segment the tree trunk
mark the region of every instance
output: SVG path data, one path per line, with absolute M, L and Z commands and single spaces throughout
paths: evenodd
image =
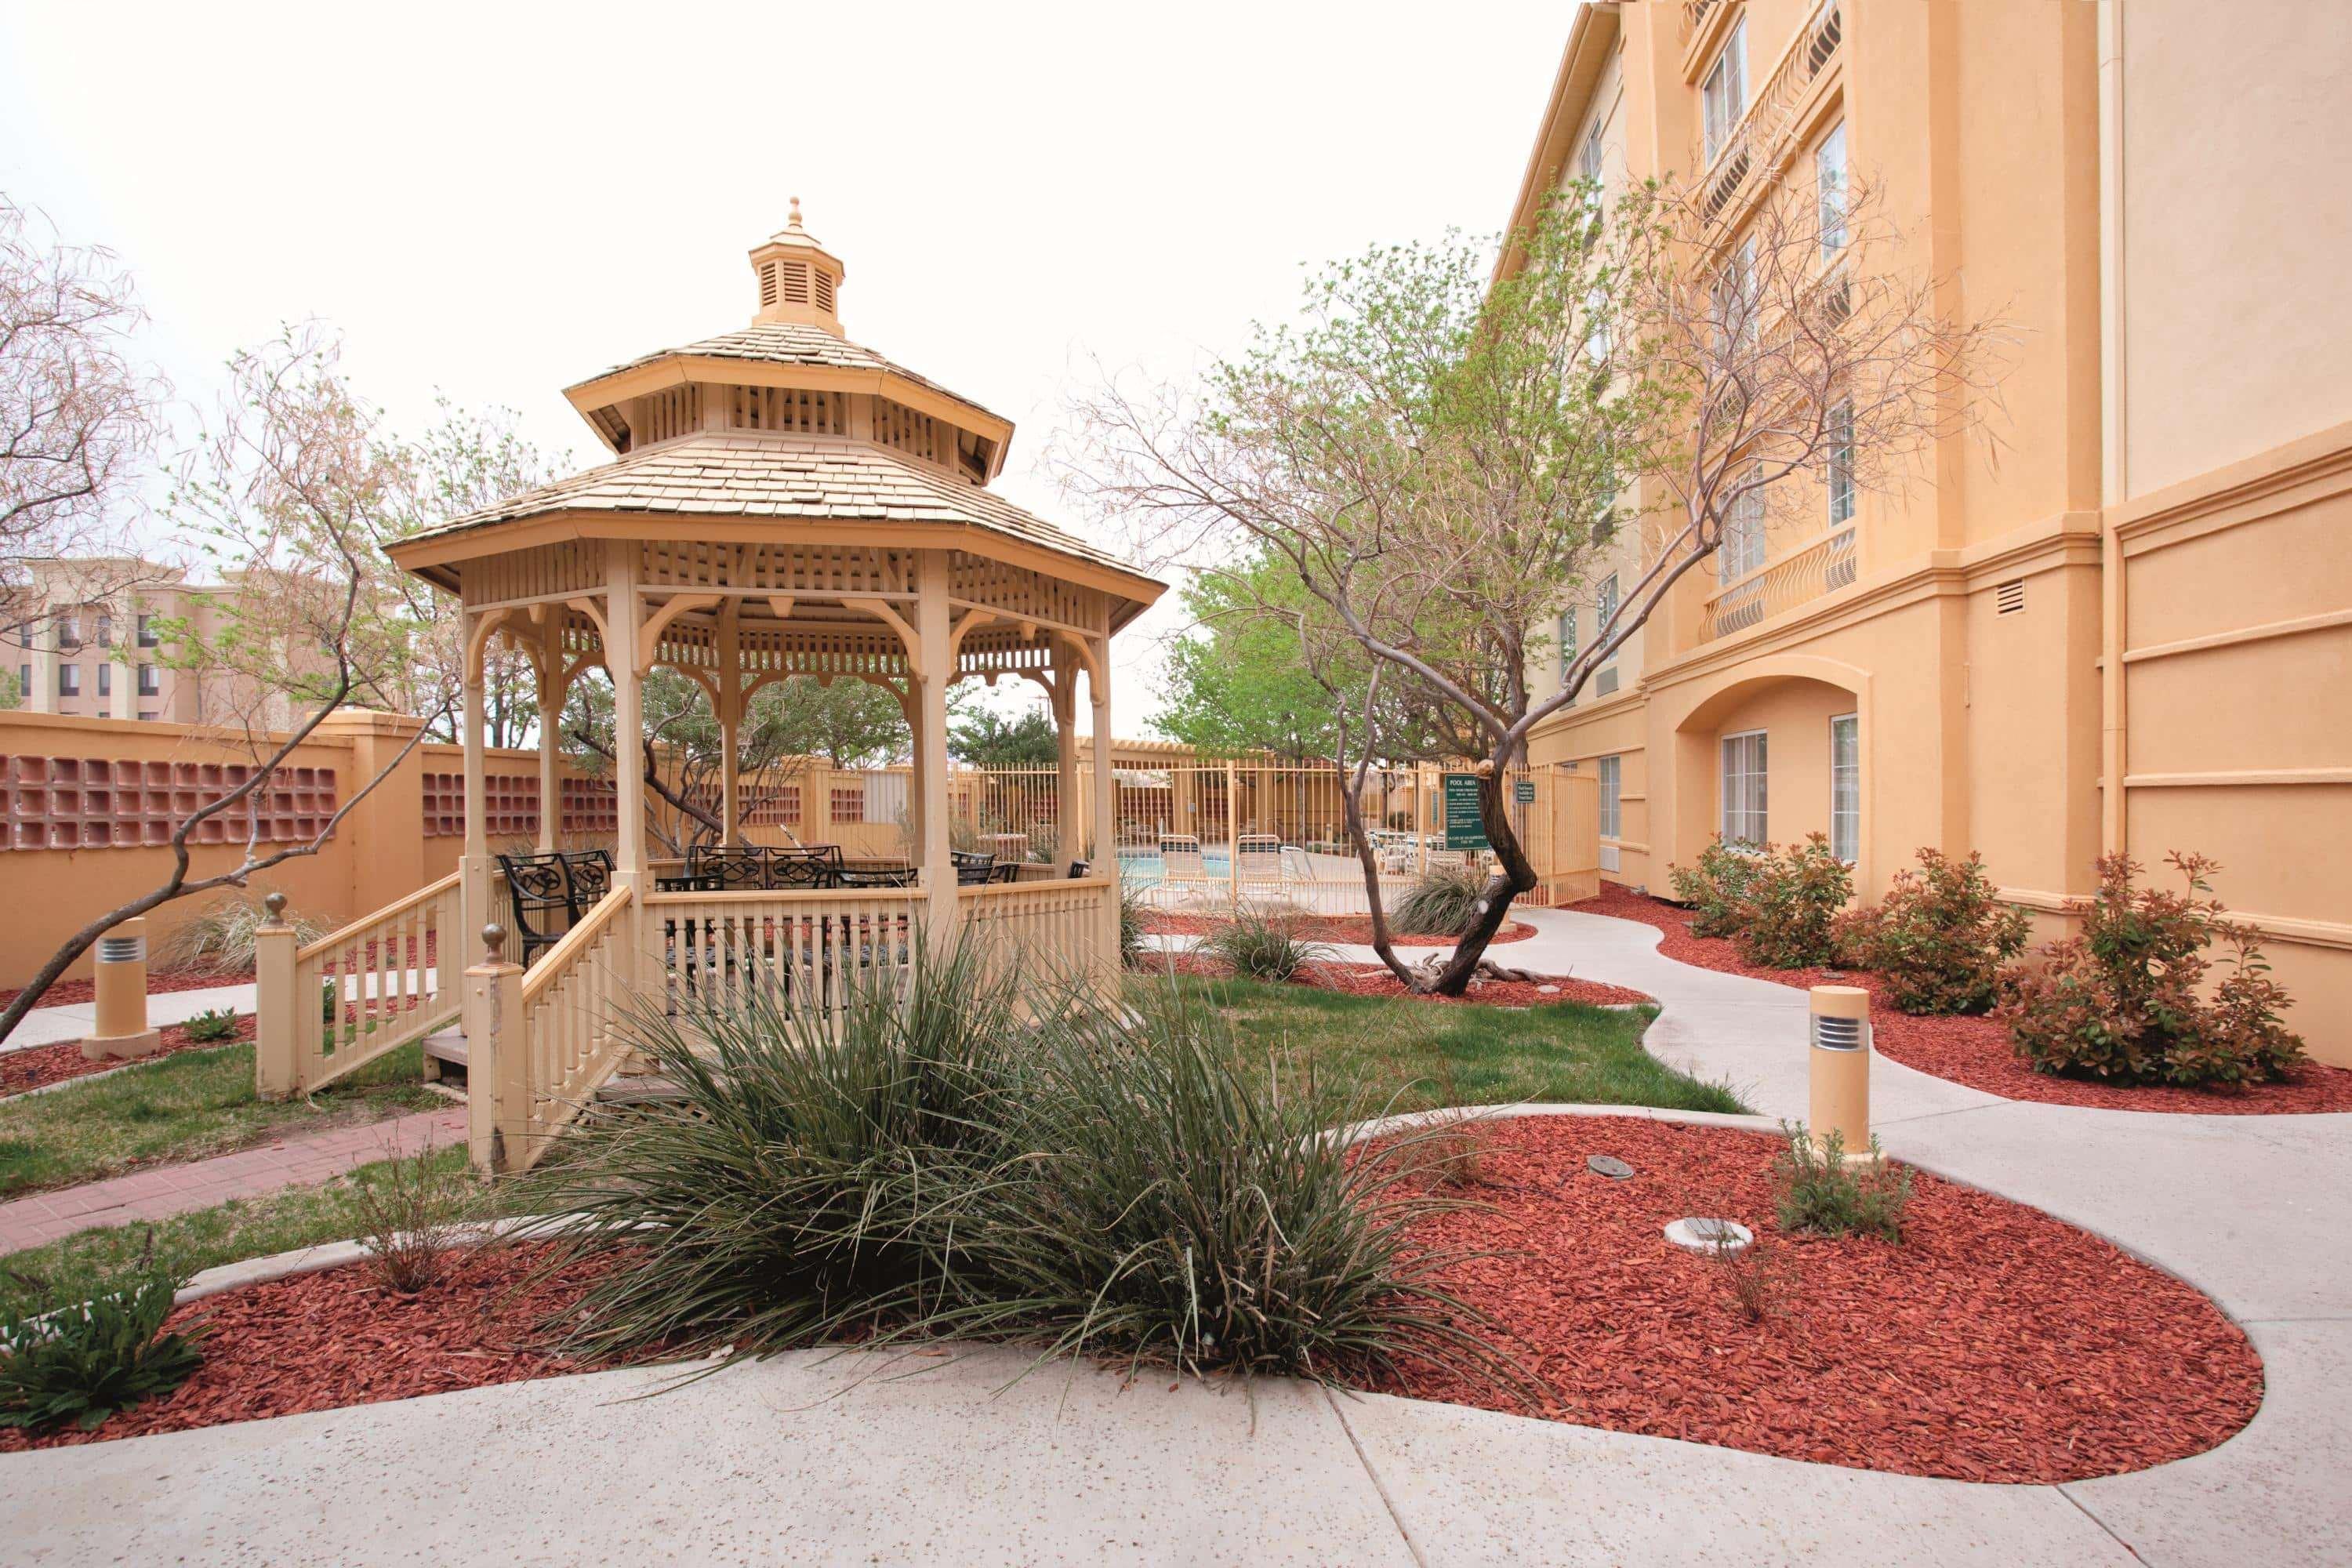
M 1538 881 L 1510 823 L 1506 791 L 1507 773 L 1503 758 L 1497 756 L 1490 771 L 1481 777 L 1478 795 L 1481 819 L 1490 845 L 1501 864 L 1498 874 L 1490 879 L 1476 921 L 1460 938 L 1453 952 L 1427 990 L 1439 995 L 1463 995 L 1492 941 L 1504 925 L 1512 899 L 1537 887 Z
M 1377 859 L 1362 821 L 1360 795 L 1362 784 L 1361 774 L 1350 788 L 1342 772 L 1343 818 L 1364 875 L 1371 931 L 1371 944 L 1380 959 L 1399 980 L 1410 988 L 1413 984 L 1412 972 L 1395 955 L 1380 886 Z

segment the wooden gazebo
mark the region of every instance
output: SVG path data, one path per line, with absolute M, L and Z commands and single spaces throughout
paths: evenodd
M 750 328 L 631 361 L 567 390 L 615 460 L 394 544 L 396 563 L 461 597 L 466 634 L 464 931 L 478 932 L 497 913 L 485 818 L 483 659 L 492 637 L 507 637 L 536 665 L 541 736 L 555 734 L 570 684 L 592 665 L 608 671 L 615 699 L 618 826 L 610 892 L 515 984 L 524 1037 L 501 1023 L 498 1123 L 514 1164 L 513 1138 L 549 1132 L 613 1065 L 598 1018 L 623 993 L 751 983 L 760 966 L 712 954 L 811 954 L 831 942 L 866 955 L 905 948 L 873 933 L 920 928 L 937 942 L 980 924 L 1002 939 L 1108 971 L 1117 964 L 1113 748 L 1094 745 L 1091 825 L 1068 820 L 1080 792 L 1074 727 L 1079 675 L 1085 675 L 1096 738 L 1111 734 L 1110 641 L 1164 586 L 991 492 L 1013 431 L 1010 422 L 845 338 L 837 313 L 843 264 L 803 232 L 795 201 L 790 226 L 750 253 L 758 306 Z M 644 794 L 643 681 L 665 664 L 702 686 L 728 742 L 719 810 L 730 844 L 741 832 L 733 738 L 749 700 L 763 684 L 794 675 L 875 682 L 898 697 L 913 731 L 914 886 L 766 891 L 662 890 L 648 858 Z M 1060 740 L 1057 858 L 1014 882 L 961 887 L 950 859 L 946 707 L 952 682 L 1008 676 L 1037 681 L 1048 693 Z M 542 834 L 558 821 L 555 747 L 541 745 Z

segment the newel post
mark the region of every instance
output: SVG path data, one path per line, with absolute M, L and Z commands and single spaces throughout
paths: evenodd
M 274 890 L 263 900 L 267 921 L 256 930 L 256 1089 L 259 1099 L 274 1100 L 287 1098 L 299 1090 L 298 998 L 295 992 L 298 944 L 297 931 L 283 918 L 287 899 L 285 893 Z M 314 1010 L 321 1005 L 315 995 L 309 1004 Z
M 492 922 L 483 927 L 484 961 L 467 969 L 462 1011 L 467 1048 L 469 1163 L 485 1176 L 508 1168 L 516 1152 L 506 1147 L 509 1131 L 520 1132 L 529 1104 L 528 1056 L 522 1032 L 521 967 L 506 961 L 503 952 L 507 931 Z

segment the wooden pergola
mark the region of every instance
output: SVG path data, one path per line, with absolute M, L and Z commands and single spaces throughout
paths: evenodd
M 617 823 L 612 896 L 535 966 L 524 984 L 524 1006 L 551 997 L 593 945 L 638 987 L 671 982 L 679 920 L 759 920 L 772 947 L 777 920 L 871 918 L 877 893 L 660 891 L 647 854 L 642 689 L 652 670 L 667 666 L 703 688 L 725 739 L 720 811 L 726 842 L 739 842 L 743 824 L 735 742 L 749 701 L 763 685 L 794 676 L 872 681 L 897 696 L 911 726 L 919 885 L 898 895 L 905 915 L 939 940 L 977 921 L 1108 967 L 1117 954 L 1110 639 L 1165 587 L 990 491 L 1013 430 L 1009 422 L 844 338 L 835 309 L 843 267 L 803 231 L 795 205 L 791 226 L 751 252 L 759 305 L 751 329 L 634 360 L 567 390 L 614 460 L 394 544 L 394 562 L 461 597 L 466 640 L 464 931 L 479 931 L 495 908 L 485 817 L 483 665 L 492 637 L 508 638 L 537 668 L 541 736 L 554 736 L 571 684 L 593 665 L 608 672 L 615 704 Z M 960 888 L 951 861 L 946 718 L 949 686 L 973 678 L 1033 679 L 1047 691 L 1059 738 L 1058 786 L 1065 818 L 1054 863 L 1003 888 Z M 555 747 L 541 742 L 541 847 L 552 848 L 560 818 Z M 1080 791 L 1075 724 L 1080 675 L 1092 708 L 1094 787 Z M 1081 836 L 1066 816 L 1083 792 L 1091 797 L 1092 874 L 1070 877 Z M 569 1083 L 535 1085 L 532 1094 L 577 1092 Z

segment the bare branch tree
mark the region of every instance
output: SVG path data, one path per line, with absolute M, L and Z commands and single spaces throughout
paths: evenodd
M 1128 389 L 1113 379 L 1074 408 L 1075 442 L 1058 462 L 1076 497 L 1129 521 L 1146 556 L 1223 575 L 1242 595 L 1250 565 L 1268 557 L 1286 566 L 1315 608 L 1265 606 L 1297 620 L 1310 661 L 1321 629 L 1390 674 L 1402 710 L 1477 766 L 1481 816 L 1497 866 L 1479 919 L 1434 975 L 1408 970 L 1389 952 L 1359 811 L 1349 818 L 1371 891 L 1376 946 L 1406 984 L 1459 994 L 1516 897 L 1538 882 L 1510 820 L 1504 782 L 1535 727 L 1568 705 L 1685 576 L 1792 482 L 1838 465 L 1855 484 L 1896 472 L 1908 456 L 1983 417 L 1994 331 L 1940 317 L 1933 280 L 1906 278 L 1867 191 L 1833 206 L 1790 191 L 1769 192 L 1738 234 L 1719 234 L 1692 197 L 1651 185 L 1626 194 L 1604 220 L 1591 187 L 1569 190 L 1514 247 L 1526 265 L 1484 286 L 1486 248 L 1461 244 L 1384 249 L 1332 268 L 1310 289 L 1301 325 L 1265 331 L 1249 355 L 1215 366 L 1200 390 Z M 1582 601 L 1631 552 L 1633 584 L 1569 664 L 1559 690 L 1537 699 L 1526 673 L 1560 608 Z

